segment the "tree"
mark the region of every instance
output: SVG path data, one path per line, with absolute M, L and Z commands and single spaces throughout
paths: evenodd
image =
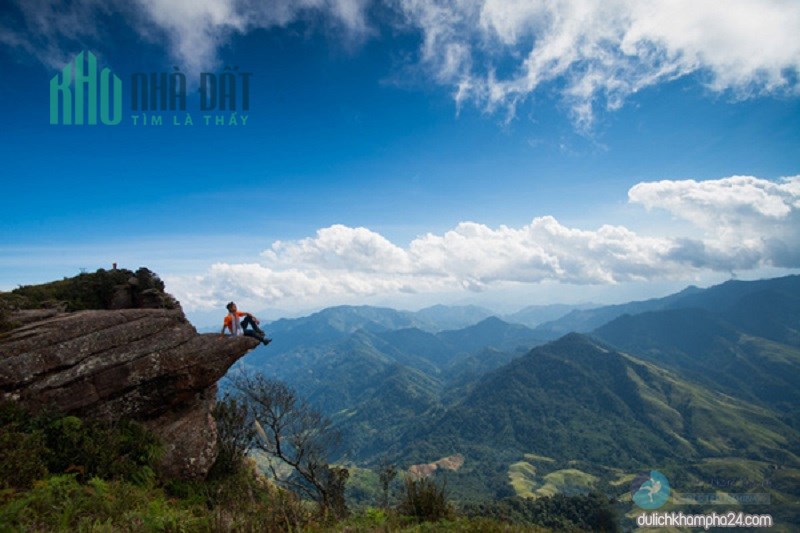
M 263 374 L 240 372 L 231 377 L 232 387 L 239 399 L 249 405 L 257 434 L 254 445 L 273 459 L 290 467 L 290 473 L 279 471 L 274 461 L 270 462 L 271 472 L 277 483 L 301 493 L 318 502 L 324 511 L 332 510 L 336 516 L 344 516 L 347 512 L 344 496 L 345 483 L 349 476 L 348 469 L 331 466 L 327 458 L 339 443 L 339 435 L 332 427 L 331 421 L 297 395 L 295 391 L 284 383 L 266 378 Z
M 218 401 L 213 410 L 213 415 L 216 421 L 218 449 L 217 458 L 209 474 L 213 478 L 225 477 L 239 471 L 247 454 L 252 447 L 256 434 L 252 416 L 248 404 L 226 393 L 222 400 Z
M 395 465 L 391 463 L 385 458 L 380 461 L 378 473 L 382 491 L 382 498 L 381 505 L 384 509 L 388 508 L 389 502 L 389 493 L 390 485 L 397 475 L 397 469 Z

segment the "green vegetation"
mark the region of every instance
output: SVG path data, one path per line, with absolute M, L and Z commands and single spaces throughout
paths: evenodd
M 70 416 L 43 414 L 32 416 L 11 403 L 2 403 L 0 407 L 0 521 L 3 530 L 30 531 L 183 531 L 286 530 L 314 523 L 314 513 L 298 498 L 271 485 L 243 461 L 227 471 L 217 467 L 218 476 L 206 482 L 166 482 L 158 477 L 156 467 L 162 447 L 153 435 L 135 422 L 123 421 L 112 425 Z
M 735 457 L 795 468 L 800 457 L 800 346 L 796 345 L 800 321 L 800 276 L 757 282 L 728 283 L 706 290 L 693 288 L 662 299 L 571 313 L 587 332 L 613 319 L 618 319 L 594 334 L 605 342 L 575 334 L 525 352 L 516 347 L 536 344 L 536 333 L 492 318 L 460 331 L 422 331 L 390 310 L 370 308 L 332 308 L 302 319 L 278 321 L 273 328 L 282 345 L 255 351 L 244 363 L 288 382 L 330 418 L 343 435 L 343 447 L 330 458 L 337 463 L 375 468 L 384 456 L 402 469 L 461 452 L 467 459 L 461 470 L 447 474 L 450 490 L 458 502 L 523 495 L 538 497 L 562 489 L 585 493 L 645 467 L 674 468 L 677 474 L 708 458 Z M 563 484 L 556 474 L 548 484 L 544 475 L 573 468 L 597 479 L 595 483 Z M 536 467 L 538 476 L 526 476 L 520 460 Z
M 125 269 L 104 270 L 100 269 L 93 273 L 82 273 L 77 276 L 39 285 L 22 286 L 9 292 L 0 293 L 0 332 L 4 325 L 8 328 L 8 311 L 20 309 L 58 308 L 68 311 L 95 309 L 111 309 L 117 286 L 129 287 L 133 304 L 137 303 L 137 298 L 147 291 L 154 291 L 164 294 L 164 282 L 155 273 L 146 268 L 142 267 L 135 272 Z M 167 307 L 174 307 L 178 304 L 170 297 L 164 295 L 164 302 Z M 128 284 L 132 277 L 136 280 L 134 284 Z
M 645 464 L 661 465 L 693 462 L 705 457 L 741 455 L 781 464 L 796 465 L 800 434 L 772 412 L 746 402 L 722 395 L 642 361 L 608 349 L 584 336 L 571 335 L 533 351 L 482 379 L 461 402 L 415 432 L 409 432 L 405 453 L 413 460 L 440 457 L 458 450 L 468 458 L 464 470 L 454 477 L 453 484 L 460 496 L 466 496 L 459 476 L 484 472 L 481 492 L 471 497 L 496 497 L 501 485 L 489 485 L 497 468 L 503 468 L 502 485 L 513 481 L 517 494 L 541 489 L 548 482 L 543 479 L 532 480 L 525 477 L 520 463 L 509 473 L 509 467 L 531 451 L 557 460 L 558 468 L 548 467 L 548 471 L 572 468 L 567 462 L 578 459 L 584 463 L 580 470 L 593 476 L 601 474 L 600 467 L 622 468 L 633 472 Z M 550 484 L 554 489 L 562 485 L 562 480 L 554 478 Z
M 256 436 L 256 432 L 249 406 L 243 402 L 227 394 L 214 406 L 213 415 L 216 421 L 218 445 L 218 452 L 216 460 L 209 473 L 209 479 L 224 478 L 238 471 L 247 456 L 253 440 Z
M 439 483 L 433 478 L 421 478 L 417 479 L 412 476 L 407 476 L 404 482 L 403 490 L 398 508 L 402 514 L 413 517 L 418 521 L 437 521 L 454 516 L 453 509 L 447 499 L 446 486 L 444 482 Z
M 385 458 L 379 463 L 378 476 L 381 487 L 381 506 L 386 510 L 389 506 L 392 483 L 397 476 L 398 472 L 396 466 L 390 463 Z
M 534 492 L 537 486 L 536 477 L 536 468 L 528 462 L 520 461 L 513 464 L 509 467 L 509 476 L 510 482 L 517 496 L 530 498 L 534 497 Z
M 480 518 L 455 511 L 441 482 L 432 479 L 408 480 L 395 508 L 367 507 L 344 519 L 320 512 L 316 505 L 280 488 L 256 469 L 255 462 L 241 454 L 242 433 L 221 431 L 220 447 L 228 450 L 207 481 L 169 481 L 161 479 L 155 474 L 160 447 L 155 438 L 138 424 L 126 421 L 110 425 L 69 416 L 45 414 L 33 416 L 18 409 L 15 404 L 0 404 L 0 523 L 3 531 L 73 531 L 84 532 L 141 531 L 166 532 L 288 531 L 329 532 L 337 531 L 448 532 L 541 532 L 547 530 L 524 520 L 512 522 L 498 518 Z M 246 420 L 239 405 L 228 400 L 216 410 L 223 426 Z M 387 465 L 383 475 L 372 473 L 376 486 L 388 487 L 394 477 L 394 468 Z
M 631 526 L 630 482 L 636 471 L 655 467 L 667 476 L 674 493 L 767 493 L 772 505 L 741 510 L 771 513 L 780 524 L 800 523 L 800 404 L 799 299 L 795 298 L 799 277 L 785 279 L 787 294 L 747 293 L 739 283 L 708 291 L 691 290 L 642 307 L 624 307 L 638 315 L 621 316 L 589 337 L 573 334 L 525 353 L 517 349 L 532 333 L 493 319 L 461 332 L 424 332 L 406 314 L 371 308 L 336 308 L 296 321 L 284 320 L 270 326 L 277 343 L 248 357 L 242 366 L 286 379 L 298 393 L 269 388 L 287 401 L 260 412 L 262 434 L 254 436 L 262 451 L 253 452 L 254 415 L 239 398 L 217 406 L 221 452 L 208 481 L 201 483 L 165 483 L 149 474 L 134 476 L 129 471 L 147 472 L 146 462 L 129 467 L 80 451 L 98 440 L 102 428 L 72 418 L 29 426 L 24 420 L 5 425 L 0 437 L 2 479 L 18 479 L 16 486 L 4 485 L 2 512 L 11 512 L 6 504 L 80 486 L 87 493 L 98 493 L 92 484 L 101 478 L 110 492 L 130 490 L 130 507 L 116 511 L 143 521 L 149 510 L 135 502 L 151 502 L 199 530 L 293 529 L 311 531 L 534 531 L 540 526 L 559 530 L 615 530 L 618 510 L 624 527 Z M 322 449 L 308 442 L 317 454 L 313 464 L 275 456 L 277 420 L 284 408 L 299 409 L 306 426 L 325 430 L 298 433 L 307 436 L 337 430 L 344 435 L 342 446 Z M 69 291 L 29 289 L 0 295 L 0 328 L 13 317 L 2 310 L 70 301 L 75 309 L 103 292 L 101 278 L 95 278 L 98 289 L 75 283 Z M 409 465 L 429 463 L 457 453 L 465 457 L 464 467 L 403 484 Z M 78 529 L 129 528 L 138 523 L 96 514 L 97 526 L 69 522 Z M 316 502 L 324 502 L 336 512 L 321 513 Z M 685 506 L 682 511 L 712 511 L 720 509 Z M 688 299 L 696 309 L 675 308 Z M 4 515 L 14 525 L 21 515 Z M 57 447 L 51 434 L 63 440 Z
M 765 338 L 755 337 L 732 325 L 720 316 L 698 309 L 682 309 L 647 313 L 634 316 L 623 316 L 597 330 L 595 335 L 624 351 L 674 372 L 681 377 L 752 403 L 775 410 L 796 427 L 800 426 L 800 347 Z M 782 340 L 790 334 L 782 332 L 773 336 Z M 800 321 L 800 313 L 795 313 L 796 320 Z
M 547 463 L 554 463 L 555 459 L 531 453 L 525 453 L 524 458 L 528 461 L 533 461 Z
M 598 493 L 590 493 L 584 496 L 567 496 L 562 494 L 537 499 L 511 498 L 487 503 L 469 504 L 464 507 L 462 512 L 467 516 L 479 517 L 488 517 L 512 523 L 534 523 L 558 531 L 576 531 L 614 532 L 620 530 L 612 501 Z
M 550 496 L 558 494 L 582 494 L 587 492 L 595 486 L 598 480 L 597 477 L 577 469 L 572 468 L 555 471 L 544 476 L 544 484 L 537 491 L 538 495 Z
M 31 487 L 35 481 L 49 474 L 72 474 L 76 480 L 83 482 L 95 477 L 111 480 L 122 480 L 144 485 L 155 479 L 155 468 L 161 453 L 161 446 L 155 437 L 136 422 L 123 421 L 112 425 L 96 421 L 84 421 L 76 417 L 47 414 L 31 416 L 10 403 L 1 403 L 0 408 L 0 489 L 26 489 Z
M 5 302 L 0 301 L 0 334 L 11 330 L 19 326 L 19 322 L 12 319 L 11 316 L 10 310 Z
M 556 470 L 543 475 L 532 465 L 524 460 L 511 464 L 508 470 L 510 482 L 515 491 L 517 496 L 525 498 L 534 498 L 544 496 L 553 496 L 557 494 L 575 494 L 580 495 L 588 493 L 597 485 L 598 477 L 574 468 Z

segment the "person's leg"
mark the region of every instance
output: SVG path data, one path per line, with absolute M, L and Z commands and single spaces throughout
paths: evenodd
M 244 335 L 250 337 L 255 338 L 266 346 L 271 342 L 271 339 L 266 337 L 261 329 L 257 332 L 251 329 L 244 329 Z
M 259 340 L 266 346 L 271 342 L 271 339 L 267 338 L 265 332 L 261 330 L 255 322 L 250 316 L 246 316 L 244 320 L 242 320 L 241 325 L 242 326 L 244 335 L 249 336 L 255 338 Z
M 258 325 L 255 320 L 246 315 L 242 321 L 242 329 L 244 329 L 247 334 L 247 328 L 252 328 L 260 337 L 264 337 L 264 333 Z

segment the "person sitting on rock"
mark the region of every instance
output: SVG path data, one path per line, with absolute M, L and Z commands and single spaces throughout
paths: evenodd
M 225 317 L 221 334 L 225 334 L 226 329 L 230 330 L 231 335 L 237 336 L 242 335 L 256 338 L 266 346 L 271 342 L 271 339 L 267 338 L 263 330 L 259 328 L 259 320 L 250 313 L 238 311 L 236 304 L 233 302 L 229 302 L 226 307 L 229 313 Z M 240 320 L 241 317 L 245 317 L 244 319 Z

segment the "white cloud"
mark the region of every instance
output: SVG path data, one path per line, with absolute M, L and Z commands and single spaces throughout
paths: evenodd
M 359 36 L 368 33 L 365 11 L 367 0 L 273 0 L 266 2 L 255 0 L 137 0 L 149 20 L 166 30 L 171 42 L 173 56 L 180 61 L 187 71 L 196 72 L 216 64 L 217 49 L 226 42 L 231 32 L 245 33 L 256 29 L 282 27 L 301 20 L 308 21 L 319 16 L 328 23 L 344 28 L 351 36 Z
M 721 227 L 725 228 L 736 222 L 745 222 L 749 225 L 757 220 L 782 220 L 790 216 L 798 206 L 798 193 L 800 193 L 800 176 L 785 178 L 778 182 L 747 176 L 734 176 L 728 178 L 700 182 L 693 180 L 674 181 L 668 180 L 638 184 L 631 188 L 628 195 L 630 201 L 644 206 L 648 209 L 662 208 L 679 217 L 687 220 L 710 231 L 716 231 Z
M 489 111 L 504 109 L 512 118 L 518 105 L 546 83 L 561 83 L 561 97 L 569 106 L 574 123 L 583 130 L 591 128 L 598 108 L 618 109 L 633 92 L 695 72 L 702 72 L 710 90 L 731 92 L 737 98 L 777 92 L 799 93 L 800 43 L 795 31 L 800 25 L 800 3 L 792 0 L 709 0 L 701 2 L 684 0 L 382 0 L 395 7 L 408 25 L 421 33 L 420 60 L 436 82 L 451 87 L 458 106 L 471 101 Z M 139 0 L 133 3 L 121 1 L 77 0 L 66 10 L 55 0 L 16 1 L 23 18 L 21 28 L 0 28 L 0 42 L 35 55 L 51 67 L 61 66 L 71 54 L 64 46 L 81 47 L 100 40 L 99 15 L 117 12 L 128 18 L 147 39 L 167 41 L 174 59 L 187 73 L 216 66 L 218 50 L 232 34 L 320 19 L 358 40 L 371 33 L 367 13 L 372 0 Z
M 298 266 L 319 266 L 329 268 L 342 268 L 364 272 L 382 271 L 387 272 L 411 272 L 411 267 L 407 254 L 382 236 L 365 228 L 351 228 L 341 225 L 335 225 L 318 231 L 316 237 L 287 242 L 278 241 L 274 243 L 271 249 L 261 253 L 269 263 L 285 267 Z
M 64 9 L 63 3 L 52 0 L 27 0 L 16 2 L 18 14 L 8 8 L 0 22 L 0 43 L 13 48 L 21 49 L 49 67 L 60 69 L 71 59 L 75 52 L 82 49 L 81 43 L 96 43 L 100 38 L 99 19 L 113 8 L 101 0 L 75 0 L 68 9 Z M 128 11 L 122 3 L 119 7 L 124 14 Z
M 102 43 L 101 15 L 121 15 L 149 40 L 165 40 L 176 63 L 189 72 L 216 66 L 218 51 L 234 33 L 245 33 L 261 28 L 283 27 L 296 22 L 318 22 L 337 29 L 337 39 L 362 39 L 371 33 L 368 15 L 372 4 L 391 5 L 405 28 L 421 33 L 419 60 L 435 82 L 452 88 L 457 105 L 471 102 L 488 111 L 504 110 L 512 118 L 518 105 L 546 84 L 554 84 L 569 107 L 575 125 L 589 130 L 599 108 L 618 109 L 628 97 L 641 89 L 698 72 L 710 91 L 730 93 L 735 99 L 773 93 L 794 94 L 800 93 L 800 39 L 796 38 L 800 21 L 800 3 L 795 0 L 297 0 L 139 0 L 75 0 L 66 8 L 55 0 L 15 0 L 22 19 L 0 28 L 0 42 L 33 54 L 52 67 L 60 67 L 78 48 Z
M 520 228 L 501 226 L 495 229 L 475 222 L 464 222 L 441 235 L 425 234 L 403 247 L 368 229 L 336 225 L 318 230 L 315 236 L 293 241 L 278 241 L 261 254 L 261 261 L 247 264 L 216 263 L 204 275 L 193 277 L 182 276 L 166 277 L 170 287 L 189 310 L 219 306 L 234 297 L 257 306 L 312 307 L 316 304 L 391 294 L 490 290 L 510 284 L 532 284 L 549 281 L 573 284 L 611 284 L 623 282 L 682 279 L 708 272 L 774 267 L 800 268 L 800 177 L 786 178 L 777 182 L 746 176 L 736 176 L 716 180 L 700 181 L 688 180 L 639 183 L 629 190 L 629 201 L 649 209 L 663 209 L 691 223 L 697 235 L 642 235 L 622 226 L 605 225 L 595 229 L 569 228 L 550 216 L 538 217 Z
M 174 57 L 180 61 L 184 70 L 194 73 L 215 64 L 218 45 L 222 43 L 228 33 L 232 31 L 244 31 L 247 21 L 237 12 L 232 0 L 173 0 L 169 1 L 159 0 L 137 0 L 149 20 L 156 23 L 169 37 Z
M 570 106 L 575 124 L 589 129 L 599 104 L 615 110 L 632 94 L 644 88 L 695 72 L 701 73 L 712 91 L 729 91 L 739 98 L 779 91 L 797 94 L 800 89 L 797 78 L 800 67 L 800 41 L 796 34 L 800 23 L 800 3 L 792 0 L 704 0 L 478 0 L 396 0 L 408 23 L 424 33 L 421 59 L 435 74 L 439 81 L 453 86 L 458 102 L 471 100 L 491 111 L 504 106 L 512 112 L 519 103 L 547 82 L 563 83 L 562 96 Z
M 800 267 L 800 176 L 785 178 L 777 182 L 746 176 L 734 176 L 728 178 L 698 182 L 693 180 L 641 183 L 630 189 L 628 196 L 630 202 L 640 204 L 649 209 L 658 208 L 666 210 L 674 216 L 690 222 L 701 231 L 703 241 L 682 241 L 673 253 L 677 255 L 690 255 L 693 261 L 720 269 L 752 268 L 764 262 L 781 267 Z
M 60 68 L 78 51 L 88 47 L 103 51 L 103 38 L 109 38 L 101 23 L 102 17 L 112 14 L 122 17 L 146 39 L 167 45 L 173 59 L 184 71 L 194 73 L 217 66 L 219 48 L 226 44 L 233 33 L 244 33 L 263 28 L 283 27 L 298 21 L 311 22 L 322 21 L 323 25 L 344 30 L 345 37 L 358 40 L 369 33 L 366 11 L 369 0 L 271 0 L 267 2 L 259 0 L 136 0 L 132 2 L 121 0 L 75 0 L 67 6 L 57 0 L 13 0 L 20 17 L 7 16 L 0 28 L 0 43 L 24 50 L 52 68 Z

